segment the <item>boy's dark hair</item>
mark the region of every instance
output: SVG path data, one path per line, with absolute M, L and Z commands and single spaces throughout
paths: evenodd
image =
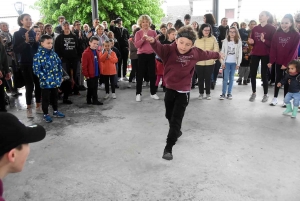
M 177 33 L 177 39 L 181 37 L 183 37 L 187 38 L 192 41 L 193 45 L 194 43 L 197 38 L 197 36 L 195 32 L 192 27 L 193 26 L 188 25 L 186 26 L 184 26 L 179 29 Z
M 212 25 L 210 26 L 214 26 L 216 23 L 216 21 L 214 17 L 211 13 L 207 13 L 209 14 L 205 14 L 204 16 L 206 19 L 206 23 Z
M 228 20 L 228 18 L 224 17 L 221 19 L 221 24 L 223 20 L 226 19 Z
M 49 35 L 44 34 L 44 35 L 41 36 L 40 41 L 41 42 L 45 42 L 43 41 L 51 39 L 53 38 Z
M 75 20 L 73 24 L 74 27 L 76 24 L 76 23 L 80 23 L 80 21 L 79 20 Z
M 295 65 L 296 69 L 297 72 L 300 73 L 300 59 L 297 59 L 290 61 L 288 65 L 288 66 L 291 65 Z
M 89 42 L 93 42 L 94 40 L 99 41 L 99 38 L 95 36 L 92 36 L 89 40 Z
M 187 13 L 184 17 L 184 20 L 190 20 L 191 18 L 192 17 L 188 14 Z
M 204 23 L 206 24 L 202 24 L 198 32 L 198 36 L 200 40 L 204 35 L 203 36 L 203 32 L 204 28 L 209 27 L 210 29 L 210 31 L 208 37 L 211 37 L 212 35 L 212 28 L 210 24 Z
M 45 31 L 47 29 L 45 28 L 52 27 L 52 25 L 50 24 L 46 24 L 44 27 Z
M 23 25 L 21 22 L 21 20 L 23 20 L 25 16 L 30 16 L 30 15 L 25 13 L 25 14 L 20 15 L 17 19 L 17 22 L 20 27 L 24 26 Z
M 70 23 L 69 22 L 65 20 L 64 22 L 63 20 L 62 26 L 64 26 L 66 24 L 70 25 Z
M 153 24 L 151 24 L 150 27 L 152 30 L 155 30 L 156 28 L 157 27 Z
M 58 18 L 58 22 L 60 19 L 65 19 L 65 17 L 63 16 L 59 16 Z
M 114 43 L 114 40 L 113 39 L 109 39 L 109 43 L 110 42 Z
M 38 26 L 41 25 L 45 25 L 41 22 L 36 22 L 37 27 Z
M 34 29 L 35 28 L 39 28 L 39 26 L 38 25 L 34 25 L 33 28 Z
M 167 37 L 165 38 L 169 39 L 168 36 L 168 34 L 171 34 L 172 32 L 176 32 L 176 29 L 175 28 L 171 28 L 167 30 Z
M 164 23 L 163 22 L 160 26 L 160 29 L 165 28 L 167 29 L 167 25 Z
M 19 145 L 14 149 L 20 150 L 18 151 L 22 150 L 23 146 L 22 144 L 20 145 Z M 2 159 L 4 155 L 1 155 L 0 157 L 0 161 Z
M 185 25 L 183 23 L 179 18 L 178 21 L 177 19 L 174 25 L 175 29 L 178 30 Z
M 106 40 L 102 43 L 105 44 L 105 43 L 109 44 L 111 42 L 108 40 Z

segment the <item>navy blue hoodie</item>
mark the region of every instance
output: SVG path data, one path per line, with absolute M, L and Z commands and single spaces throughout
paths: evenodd
M 18 61 L 21 64 L 27 64 L 32 65 L 33 61 L 33 57 L 35 53 L 36 53 L 38 49 L 39 43 L 35 41 L 35 39 L 36 35 L 34 31 L 30 30 L 29 33 L 29 43 L 26 43 L 25 40 L 25 34 L 28 30 L 24 28 L 20 28 L 19 31 L 16 31 L 13 36 L 13 50 L 16 55 L 17 55 Z

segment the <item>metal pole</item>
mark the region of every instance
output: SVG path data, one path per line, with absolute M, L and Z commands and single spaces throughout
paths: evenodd
M 92 20 L 95 20 L 93 19 L 98 18 L 98 0 L 91 0 L 92 12 Z
M 213 0 L 213 14 L 215 18 L 217 25 L 219 22 L 219 0 Z

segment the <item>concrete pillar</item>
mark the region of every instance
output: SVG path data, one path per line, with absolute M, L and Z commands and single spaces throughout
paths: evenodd
M 214 0 L 212 1 L 213 3 L 213 14 L 215 18 L 217 25 L 219 22 L 219 0 Z
M 92 20 L 96 19 L 94 18 L 99 18 L 98 13 L 98 0 L 91 0 L 92 12 Z

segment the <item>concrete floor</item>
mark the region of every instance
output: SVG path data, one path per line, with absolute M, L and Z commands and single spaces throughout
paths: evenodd
M 85 92 L 79 97 L 70 97 L 74 102 L 72 106 L 59 105 L 60 110 L 66 114 L 66 119 L 56 119 L 50 124 L 44 123 L 39 115 L 33 120 L 28 120 L 25 116 L 24 103 L 25 99 L 24 95 L 14 102 L 11 112 L 18 116 L 26 124 L 39 123 L 45 126 L 47 130 L 47 137 L 42 142 L 31 145 L 31 152 L 22 173 L 9 175 L 4 180 L 4 197 L 10 201 L 28 200 L 37 201 L 66 201 L 139 200 L 143 201 L 170 200 L 249 201 L 300 201 L 300 146 L 299 119 L 292 119 L 281 114 L 284 109 L 279 106 L 272 107 L 267 103 L 262 103 L 262 87 L 258 87 L 257 100 L 252 103 L 248 101 L 252 86 L 234 86 L 233 93 L 233 100 L 219 100 L 221 85 L 220 81 L 212 94 L 212 100 L 197 100 L 198 88 L 192 90 L 190 103 L 187 109 L 182 127 L 183 135 L 173 149 L 174 160 L 170 161 L 162 160 L 162 154 L 168 129 L 167 121 L 164 116 L 163 92 L 158 93 L 161 100 L 152 100 L 149 96 L 149 89 L 144 89 L 143 102 L 135 102 L 135 89 L 126 89 L 125 83 L 120 83 L 121 89 L 116 90 L 117 99 L 104 100 L 104 106 L 88 106 L 85 102 Z M 104 97 L 104 90 L 99 90 L 100 97 Z M 274 89 L 270 86 L 271 95 Z M 282 102 L 282 90 L 280 96 Z

